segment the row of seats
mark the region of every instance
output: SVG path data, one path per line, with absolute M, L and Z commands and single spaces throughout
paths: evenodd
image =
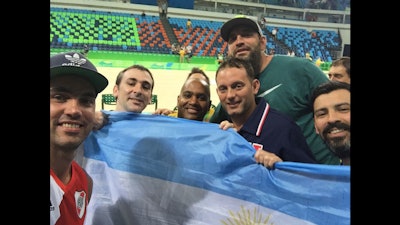
M 187 18 L 169 18 L 169 21 L 173 29 L 174 33 L 178 40 L 179 44 L 185 46 L 190 45 L 193 47 L 195 55 L 208 56 L 216 56 L 220 52 L 226 52 L 227 44 L 223 40 L 219 33 L 219 30 L 223 23 L 221 22 L 210 21 L 195 19 L 191 19 L 192 24 L 192 28 L 188 29 L 186 26 Z
M 139 32 L 138 30 L 139 37 L 141 44 L 142 49 L 144 50 L 149 48 L 159 53 L 169 53 L 170 47 L 171 49 L 171 44 L 168 38 L 168 36 L 159 18 L 160 17 L 145 16 L 141 16 L 136 18 L 137 25 Z
M 59 43 L 68 43 L 73 44 L 77 43 L 94 44 L 101 44 L 116 45 L 120 46 L 124 45 L 129 46 L 136 46 L 140 45 L 140 42 L 135 19 L 127 17 L 123 18 L 119 16 L 111 15 L 101 15 L 90 12 L 69 12 L 67 8 L 65 11 L 55 10 L 50 12 L 50 33 L 52 41 Z
M 297 28 L 280 27 L 270 26 L 266 26 L 267 31 L 272 32 L 272 29 L 277 28 L 278 30 L 276 39 L 285 44 L 288 48 L 293 50 L 297 56 L 301 57 L 305 57 L 308 52 L 313 59 L 321 58 L 321 60 L 331 62 L 332 58 L 331 51 L 335 51 L 340 50 L 340 38 L 337 32 L 324 30 L 314 30 L 310 32 L 305 29 Z
M 50 11 L 50 48 L 69 48 L 74 49 L 79 48 L 83 45 L 87 45 L 93 51 L 101 50 L 122 51 L 140 51 L 152 53 L 171 54 L 171 43 L 159 16 L 143 16 L 136 14 L 97 11 L 77 9 L 59 8 L 52 7 Z M 319 30 L 315 31 L 318 38 L 311 38 L 309 33 L 304 29 L 278 27 L 278 40 L 285 45 L 280 47 L 269 35 L 267 49 L 276 48 L 275 54 L 287 54 L 286 48 L 290 48 L 294 50 L 297 56 L 304 57 L 306 52 L 309 52 L 313 58 L 320 57 L 324 61 L 332 61 L 330 50 L 339 47 L 340 38 L 336 32 Z M 226 53 L 227 49 L 227 44 L 222 38 L 219 33 L 223 22 L 212 21 L 196 19 L 192 19 L 192 29 L 187 29 L 186 24 L 187 18 L 167 18 L 180 45 L 192 45 L 195 56 L 211 56 L 215 57 L 219 52 Z M 273 26 L 265 26 L 265 31 L 271 31 Z

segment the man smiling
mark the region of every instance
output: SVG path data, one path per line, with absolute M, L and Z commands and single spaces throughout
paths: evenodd
M 92 178 L 73 160 L 77 153 L 77 148 L 87 137 L 94 127 L 95 109 L 95 100 L 98 94 L 108 86 L 108 81 L 102 74 L 98 73 L 94 65 L 80 53 L 72 52 L 67 53 L 61 53 L 50 57 L 50 225 L 58 224 L 83 225 L 86 215 L 86 209 L 91 197 L 93 182 Z
M 314 91 L 312 98 L 314 113 L 315 128 L 316 132 L 327 144 L 332 152 L 336 155 L 341 158 L 341 164 L 346 165 L 350 165 L 350 115 L 351 111 L 350 84 L 343 82 L 331 81 L 317 87 Z

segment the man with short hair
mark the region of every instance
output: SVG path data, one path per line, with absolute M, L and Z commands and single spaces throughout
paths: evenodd
M 113 94 L 116 99 L 116 111 L 124 111 L 140 113 L 151 103 L 152 93 L 154 86 L 154 81 L 153 76 L 149 69 L 141 65 L 133 65 L 122 70 L 118 75 L 113 90 Z
M 183 118 L 192 120 L 203 121 L 203 119 L 209 110 L 211 105 L 210 94 L 210 88 L 206 81 L 202 79 L 196 78 L 190 78 L 185 81 L 182 87 L 180 93 L 177 98 L 177 118 Z
M 181 89 L 180 93 L 177 98 L 177 105 L 174 110 L 164 109 L 158 109 L 152 114 L 159 114 L 199 121 L 204 121 L 208 122 L 209 117 L 212 115 L 214 109 L 211 107 L 210 84 L 209 78 L 202 69 L 197 67 L 193 67 L 191 71 L 188 75 Z
M 329 69 L 328 76 L 330 80 L 334 80 L 348 83 L 350 84 L 351 83 L 350 72 L 350 57 L 344 56 L 340 58 L 339 58 L 332 62 Z
M 151 71 L 147 68 L 141 65 L 136 64 L 131 66 L 124 69 L 118 73 L 115 84 L 113 88 L 113 95 L 116 100 L 116 106 L 115 111 L 131 112 L 140 113 L 151 103 L 152 96 L 152 92 L 154 87 L 154 80 Z M 108 121 L 107 115 L 104 112 L 100 111 L 96 113 L 96 124 L 95 129 L 101 129 Z

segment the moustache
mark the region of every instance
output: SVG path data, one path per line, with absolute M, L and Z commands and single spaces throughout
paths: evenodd
M 339 121 L 337 121 L 333 123 L 328 123 L 328 125 L 324 128 L 323 133 L 325 135 L 331 131 L 331 130 L 335 128 L 338 129 L 350 131 L 350 125 L 343 123 Z
M 144 102 L 144 96 L 140 93 L 132 93 L 127 96 L 131 99 L 133 99 Z

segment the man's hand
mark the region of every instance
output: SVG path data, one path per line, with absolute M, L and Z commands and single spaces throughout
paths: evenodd
M 154 115 L 168 115 L 174 112 L 173 110 L 167 109 L 160 109 L 160 108 L 156 110 L 153 114 Z
M 235 129 L 233 123 L 230 122 L 226 120 L 225 120 L 223 121 L 219 124 L 219 128 L 223 129 L 224 130 L 228 130 L 226 129 L 232 128 L 236 131 L 237 131 L 236 127 Z
M 266 167 L 272 169 L 274 168 L 274 164 L 277 162 L 282 162 L 283 160 L 279 157 L 273 153 L 271 153 L 263 149 L 259 149 L 261 150 L 257 150 L 254 156 L 255 159 L 257 163 L 263 164 Z
M 104 125 L 108 123 L 108 116 L 110 115 L 103 113 L 105 112 L 100 111 L 96 111 L 98 112 L 95 112 L 95 118 L 93 130 L 100 130 Z

